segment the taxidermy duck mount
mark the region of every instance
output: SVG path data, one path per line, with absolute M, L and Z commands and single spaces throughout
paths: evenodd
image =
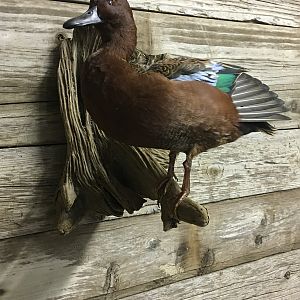
M 71 232 L 85 216 L 90 216 L 94 219 L 102 219 L 106 216 L 122 216 L 125 210 L 129 213 L 139 210 L 138 214 L 147 214 L 159 211 L 155 202 L 148 202 L 143 206 L 147 199 L 155 200 L 159 198 L 157 189 L 157 185 L 165 178 L 168 164 L 168 152 L 164 150 L 141 148 L 135 147 L 120 143 L 106 136 L 91 119 L 84 107 L 78 88 L 79 76 L 83 62 L 94 52 L 101 47 L 101 38 L 98 31 L 93 26 L 74 29 L 72 40 L 61 34 L 57 35 L 60 45 L 60 61 L 58 71 L 58 81 L 61 111 L 67 143 L 67 154 L 65 167 L 60 183 L 56 199 L 57 217 L 57 228 L 63 235 Z M 178 208 L 179 220 L 202 227 L 207 225 L 209 221 L 207 210 L 200 204 L 187 197 Z M 169 61 L 169 56 L 165 54 L 159 55 L 148 55 L 137 49 L 130 60 L 132 66 L 140 72 L 145 72 L 153 66 L 162 70 L 165 62 Z M 164 231 L 174 228 L 174 222 L 172 218 L 170 209 L 167 205 L 170 199 L 176 197 L 181 189 L 176 181 L 172 180 L 167 192 L 162 197 L 164 205 L 161 209 L 161 215 Z M 191 60 L 181 58 L 186 62 Z
M 159 183 L 160 202 L 163 208 L 168 206 L 171 220 L 171 227 L 175 227 L 179 219 L 179 208 L 185 201 L 190 189 L 190 173 L 193 158 L 200 153 L 223 144 L 235 141 L 241 136 L 254 131 L 273 132 L 273 128 L 268 121 L 289 119 L 280 113 L 285 111 L 283 101 L 265 85 L 245 72 L 246 70 L 240 67 L 205 61 L 193 65 L 192 61 L 186 64 L 171 57 L 166 65 L 159 63 L 152 65 L 147 72 L 140 72 L 129 63 L 136 47 L 136 28 L 131 9 L 126 0 L 92 0 L 87 12 L 66 22 L 63 27 L 70 29 L 94 24 L 102 39 L 101 48 L 93 52 L 83 63 L 80 84 L 83 101 L 92 119 L 106 135 L 126 145 L 170 150 L 167 177 Z M 174 163 L 179 152 L 183 152 L 187 155 L 184 164 L 184 176 L 181 191 L 176 197 L 168 198 L 168 203 L 163 198 L 175 176 L 174 171 Z M 171 76 L 165 77 L 165 69 L 170 70 Z

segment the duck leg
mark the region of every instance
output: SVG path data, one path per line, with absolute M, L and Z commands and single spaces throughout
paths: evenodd
M 168 169 L 166 177 L 162 180 L 158 187 L 158 202 L 160 203 L 161 198 L 165 195 L 169 185 L 173 177 L 177 180 L 178 180 L 176 176 L 174 171 L 174 167 L 176 160 L 176 159 L 178 152 L 174 151 L 171 150 L 169 154 L 169 162 Z
M 177 214 L 177 210 L 179 206 L 185 198 L 189 195 L 190 191 L 190 176 L 192 164 L 192 161 L 195 156 L 201 152 L 199 145 L 195 145 L 188 153 L 186 156 L 186 160 L 183 162 L 184 172 L 184 176 L 181 190 L 182 190 L 178 197 L 176 204 L 175 202 L 174 214 L 175 218 L 179 221 L 178 215 Z

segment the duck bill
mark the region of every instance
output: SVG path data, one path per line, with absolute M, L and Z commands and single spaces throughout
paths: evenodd
M 67 21 L 63 24 L 63 27 L 66 29 L 72 29 L 78 27 L 102 23 L 103 21 L 98 15 L 97 10 L 97 6 L 92 6 L 94 7 L 91 7 L 83 14 L 77 17 L 71 19 Z

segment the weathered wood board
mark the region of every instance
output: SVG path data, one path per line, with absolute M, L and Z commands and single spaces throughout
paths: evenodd
M 240 197 L 296 188 L 300 188 L 300 130 L 279 131 L 273 136 L 256 133 L 240 139 L 234 143 L 225 145 L 202 154 L 194 161 L 191 178 L 193 183 L 191 195 L 194 200 L 203 203 L 215 202 Z M 2 170 L 0 174 L 0 198 L 4 199 L 0 209 L 0 218 L 2 222 L 0 229 L 0 238 L 6 238 L 15 235 L 35 233 L 38 228 L 49 229 L 48 213 L 53 205 L 50 201 L 39 201 L 45 199 L 46 195 L 54 194 L 63 167 L 65 150 L 65 146 L 45 146 L 43 147 L 26 147 L 0 150 L 0 159 L 2 163 Z M 181 181 L 183 169 L 181 163 L 185 155 L 181 155 L 176 166 L 176 173 Z M 16 214 L 13 210 L 21 210 L 25 212 L 26 218 L 21 214 Z M 32 207 L 36 208 L 35 213 L 31 214 Z M 11 203 L 10 199 L 15 199 Z M 153 210 L 157 210 L 155 205 Z M 18 226 L 22 222 L 22 227 Z
M 104 296 L 109 292 L 114 292 L 113 298 L 130 295 L 193 276 L 204 274 L 275 254 L 299 248 L 300 244 L 300 197 L 299 189 L 217 203 L 207 205 L 211 216 L 211 224 L 205 228 L 198 228 L 191 225 L 183 224 L 176 230 L 166 233 L 162 232 L 159 214 L 133 218 L 126 218 L 98 224 L 84 225 L 67 237 L 60 236 L 55 232 L 49 232 L 0 241 L 0 258 L 1 280 L 0 287 L 5 291 L 4 299 L 44 299 L 48 298 L 71 299 L 84 299 L 100 295 Z
M 276 26 L 269 26 L 256 24 L 196 18 L 136 11 L 135 16 L 139 31 L 138 44 L 142 49 L 150 53 L 168 52 L 174 54 L 205 58 L 210 57 L 215 59 L 242 65 L 250 69 L 251 73 L 263 80 L 268 84 L 299 113 L 300 79 L 300 71 L 298 67 L 298 61 L 300 49 L 300 29 Z M 57 98 L 56 85 L 57 54 L 55 36 L 59 32 L 63 32 L 62 25 L 67 18 L 78 14 L 86 9 L 86 5 L 75 4 L 43 0 L 38 2 L 31 0 L 22 2 L 3 0 L 0 4 L 0 23 L 1 45 L 0 56 L 1 60 L 0 93 L 0 103 L 11 103 L 45 101 L 51 101 Z
M 60 177 L 65 160 L 65 146 L 42 146 L 40 147 L 21 147 L 0 149 L 1 172 L 0 173 L 0 187 L 11 187 L 34 186 L 42 186 L 57 185 Z
M 54 228 L 55 222 L 55 206 L 54 199 L 56 190 L 56 186 L 37 186 L 33 187 L 29 186 L 25 187 L 11 186 L 13 187 L 0 187 L 0 204 L 1 202 L 0 211 L 0 240 L 6 238 L 22 235 L 32 234 L 39 232 L 43 232 Z
M 56 230 L 56 224 L 55 205 L 54 201 L 56 194 L 57 186 L 51 185 L 53 186 L 24 186 L 0 187 L 0 217 L 1 221 L 0 234 L 0 240 L 23 235 L 27 235 L 52 230 Z M 138 211 L 134 213 L 134 216 L 152 214 L 161 212 L 155 201 L 148 200 L 148 202 Z M 94 223 L 95 219 L 85 218 L 82 222 L 83 224 Z M 123 217 L 133 217 L 129 213 L 125 212 Z M 106 220 L 116 219 L 116 217 L 111 216 L 106 218 Z
M 9 147 L 15 147 L 41 145 L 61 144 L 65 143 L 64 131 L 59 110 L 59 104 L 56 102 L 36 102 L 34 103 L 29 103 L 7 104 L 0 106 L 0 125 L 1 129 L 0 134 L 0 148 Z M 289 114 L 293 119 L 289 121 L 274 122 L 273 125 L 278 129 L 293 129 L 300 128 L 300 114 L 296 113 L 291 113 Z
M 0 147 L 16 147 L 36 145 L 59 144 L 65 143 L 64 131 L 58 104 L 57 102 L 37 102 L 35 103 L 7 104 L 0 106 Z
M 129 0 L 131 7 L 138 10 L 147 10 L 159 12 L 210 18 L 215 19 L 223 19 L 239 21 L 249 21 L 274 25 L 278 25 L 296 27 L 300 27 L 300 12 L 299 14 L 300 4 L 296 1 L 287 1 L 283 2 L 276 0 L 266 1 L 259 1 L 251 0 L 247 1 L 231 0 L 230 1 L 206 0 L 202 1 L 198 0 L 187 1 L 179 0 L 174 1 L 170 0 L 146 1 L 142 0 Z M 83 0 L 82 2 L 89 3 L 89 0 Z M 67 0 L 67 2 L 77 2 L 73 0 Z
M 216 299 L 220 300 L 237 299 L 279 300 L 286 299 L 293 300 L 300 299 L 300 250 L 296 250 L 290 252 L 266 258 L 253 262 L 205 275 L 182 281 L 133 296 L 122 298 L 124 300 L 148 300 L 152 299 L 159 300 L 180 299 L 199 300 Z
M 84 11 L 88 5 L 45 0 L 37 1 L 2 0 L 0 4 L 0 33 L 1 37 L 0 58 L 0 148 L 0 299 L 119 299 L 242 299 L 252 297 L 258 299 L 300 299 L 299 270 L 300 222 L 300 129 L 300 97 L 300 2 L 295 0 L 245 1 L 193 0 L 189 2 L 181 0 L 172 1 L 166 0 L 151 1 L 131 0 L 130 4 L 139 11 L 134 12 L 139 32 L 138 46 L 149 53 L 167 53 L 220 60 L 249 68 L 251 74 L 263 80 L 273 88 L 292 110 L 293 121 L 276 123 L 281 130 L 273 137 L 261 134 L 252 134 L 232 144 L 223 146 L 202 155 L 194 162 L 192 196 L 195 200 L 206 204 L 210 214 L 211 223 L 207 228 L 199 228 L 181 223 L 178 229 L 163 234 L 158 207 L 152 202 L 138 213 L 152 215 L 118 219 L 97 223 L 86 224 L 67 237 L 59 236 L 54 229 L 54 211 L 53 198 L 64 163 L 65 145 L 57 98 L 56 75 L 58 56 L 55 34 L 63 31 L 61 26 L 66 19 Z M 182 178 L 181 155 L 175 172 Z
M 220 194 L 227 194 L 218 200 L 230 198 L 237 196 L 247 196 L 242 192 L 244 184 L 247 185 L 250 180 L 253 184 L 251 187 L 251 195 L 256 188 L 254 181 L 257 180 L 261 183 L 257 187 L 257 193 L 262 193 L 275 190 L 288 189 L 299 187 L 300 179 L 299 180 L 300 172 L 299 168 L 300 156 L 299 144 L 300 140 L 300 130 L 279 131 L 273 136 L 264 135 L 260 133 L 253 133 L 247 137 L 243 137 L 233 143 L 218 147 L 198 156 L 193 165 L 194 170 L 192 178 L 195 184 L 202 182 L 196 194 L 203 193 L 201 197 L 204 202 L 212 201 L 216 195 L 211 188 L 211 183 L 217 185 L 217 189 L 225 188 Z M 0 175 L 0 187 L 19 186 L 47 186 L 57 184 L 64 160 L 65 146 L 57 146 L 25 147 L 0 149 L 0 159 L 2 163 L 2 169 Z M 185 157 L 181 154 L 176 171 L 179 176 L 182 168 L 179 161 Z M 209 186 L 209 190 L 202 190 L 206 185 Z M 222 181 L 226 182 L 223 187 Z M 227 184 L 231 186 L 226 188 Z M 286 176 L 279 176 L 283 174 Z

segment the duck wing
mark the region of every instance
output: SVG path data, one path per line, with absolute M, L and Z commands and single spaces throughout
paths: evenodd
M 246 73 L 246 69 L 242 67 L 211 61 L 202 61 L 205 67 L 189 74 L 181 74 L 172 80 L 185 81 L 202 81 L 214 86 L 225 93 L 229 94 L 239 113 L 241 131 L 245 134 L 254 131 L 261 130 L 271 134 L 274 128 L 265 122 L 271 121 L 288 120 L 291 119 L 281 114 L 281 113 L 288 111 L 284 105 L 284 101 L 279 98 L 277 94 L 270 90 L 269 86 L 263 83 L 259 80 Z

